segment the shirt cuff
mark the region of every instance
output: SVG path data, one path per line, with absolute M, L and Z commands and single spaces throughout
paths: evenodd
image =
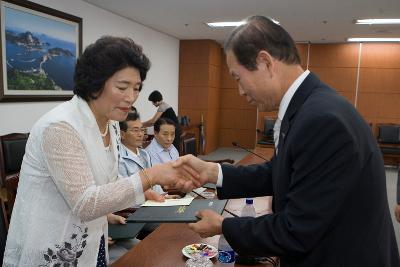
M 218 164 L 218 177 L 216 185 L 218 187 L 222 187 L 223 180 L 223 176 L 222 169 L 220 164 Z
M 143 187 L 140 176 L 139 177 L 139 172 L 136 173 L 130 176 L 130 178 L 129 178 L 132 182 L 134 190 L 134 195 L 135 197 L 134 202 L 132 206 L 135 206 L 143 204 L 145 202 L 145 198 L 143 190 Z

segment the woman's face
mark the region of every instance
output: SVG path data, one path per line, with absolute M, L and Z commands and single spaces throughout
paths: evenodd
M 139 91 L 141 84 L 141 80 L 139 71 L 132 67 L 127 67 L 119 71 L 118 71 L 106 81 L 102 91 L 98 98 L 90 101 L 89 104 L 97 119 L 101 119 L 121 121 L 125 120 L 132 105 L 137 99 L 139 95 Z
M 170 147 L 174 140 L 175 136 L 175 126 L 173 125 L 168 124 L 164 124 L 160 126 L 160 131 L 158 132 L 154 131 L 155 136 L 154 136 L 159 144 L 164 148 L 168 149 Z

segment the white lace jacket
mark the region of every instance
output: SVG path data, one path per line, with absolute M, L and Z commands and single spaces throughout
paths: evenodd
M 10 225 L 4 258 L 3 266 L 96 266 L 97 257 L 101 236 L 104 235 L 107 241 L 107 229 L 106 214 L 142 203 L 144 199 L 141 182 L 138 174 L 122 179 L 118 178 L 118 165 L 119 128 L 115 121 L 110 124 L 111 147 L 114 154 L 113 169 L 111 173 L 105 166 L 110 166 L 95 118 L 88 105 L 85 101 L 75 96 L 73 99 L 58 106 L 42 117 L 33 127 L 28 140 L 21 170 L 18 191 Z

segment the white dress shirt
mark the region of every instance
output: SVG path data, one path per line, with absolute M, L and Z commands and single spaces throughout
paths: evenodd
M 161 164 L 167 162 L 176 160 L 179 156 L 179 152 L 178 151 L 173 144 L 168 148 L 167 149 L 163 147 L 159 144 L 155 138 L 153 138 L 151 142 L 146 148 L 145 150 L 149 153 L 151 159 L 151 163 L 153 166 L 157 164 Z

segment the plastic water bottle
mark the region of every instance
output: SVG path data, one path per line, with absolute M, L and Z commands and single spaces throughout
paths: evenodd
M 256 217 L 256 213 L 255 208 L 253 204 L 253 199 L 251 198 L 246 198 L 245 203 L 245 204 L 242 209 L 241 213 L 241 217 Z M 249 265 L 256 263 L 255 257 L 254 256 L 246 255 L 235 255 L 236 257 L 236 263 L 240 264 Z
M 226 240 L 224 236 L 221 233 L 220 238 L 218 244 L 218 258 L 219 262 L 224 263 L 231 263 L 235 262 L 235 253 L 234 251 Z
M 255 208 L 253 204 L 253 199 L 251 198 L 246 198 L 246 200 L 245 204 L 242 209 L 241 213 L 241 217 L 256 217 L 256 213 Z

